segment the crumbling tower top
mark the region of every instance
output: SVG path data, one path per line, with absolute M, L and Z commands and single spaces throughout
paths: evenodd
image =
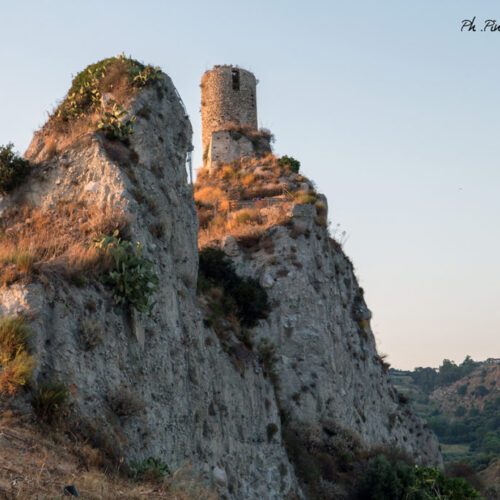
M 225 124 L 234 123 L 242 126 L 246 125 L 257 130 L 256 79 L 251 72 L 232 66 L 216 66 L 211 70 L 205 72 L 201 80 L 201 89 L 202 137 L 203 155 L 207 155 L 213 132 L 223 129 Z

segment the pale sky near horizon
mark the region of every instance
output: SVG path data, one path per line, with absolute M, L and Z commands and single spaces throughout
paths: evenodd
M 259 124 L 276 134 L 275 153 L 292 155 L 302 162 L 302 170 L 328 198 L 332 228 L 339 226 L 350 236 L 343 247 L 353 262 L 373 316 L 372 325 L 379 349 L 394 367 L 438 366 L 445 357 L 460 363 L 468 353 L 477 360 L 500 356 L 500 228 L 500 161 L 499 132 L 500 32 L 481 32 L 485 19 L 500 19 L 499 0 L 338 1 L 256 0 L 249 2 L 221 1 L 98 1 L 1 1 L 0 57 L 3 62 L 0 81 L 0 145 L 13 141 L 18 151 L 25 151 L 34 131 L 44 123 L 46 115 L 65 94 L 73 76 L 90 63 L 123 52 L 145 62 L 160 66 L 173 80 L 187 108 L 194 128 L 195 167 L 201 165 L 200 77 L 215 64 L 235 64 L 254 72 L 259 82 L 257 93 Z M 460 32 L 461 21 L 476 16 L 477 32 Z

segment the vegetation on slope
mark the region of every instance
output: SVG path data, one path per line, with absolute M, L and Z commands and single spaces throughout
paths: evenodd
M 200 226 L 199 239 L 200 247 L 209 246 L 229 233 L 238 240 L 259 239 L 268 228 L 274 225 L 285 225 L 290 219 L 290 210 L 294 203 L 315 204 L 317 213 L 316 222 L 326 227 L 326 205 L 320 201 L 311 183 L 303 176 L 296 173 L 298 161 L 290 157 L 278 158 L 269 152 L 261 157 L 244 158 L 216 168 L 211 172 L 204 168 L 199 171 L 194 193 Z
M 449 385 L 458 380 L 468 375 L 478 367 L 481 363 L 473 361 L 470 356 L 467 356 L 461 364 L 457 365 L 452 361 L 445 359 L 442 364 L 437 370 L 429 367 L 418 367 L 410 373 L 414 383 L 423 391 L 429 394 L 438 387 Z
M 150 459 L 132 464 L 128 469 L 124 463 L 110 467 L 101 451 L 92 447 L 89 443 L 78 441 L 55 432 L 48 426 L 39 427 L 30 422 L 29 418 L 4 409 L 0 403 L 0 498 L 62 498 L 64 486 L 73 485 L 78 490 L 80 497 L 90 500 L 110 500 L 118 498 L 126 498 L 132 500 L 144 500 L 153 498 L 164 500 L 196 500 L 200 499 L 215 500 L 217 497 L 215 493 L 206 488 L 188 464 L 173 473 L 169 473 L 167 465 L 159 460 Z
M 147 66 L 123 55 L 105 59 L 88 66 L 73 79 L 71 87 L 65 99 L 58 107 L 54 113 L 55 117 L 67 120 L 80 117 L 101 107 L 101 100 L 104 93 L 112 93 L 115 100 L 123 102 L 132 92 L 134 87 L 141 87 L 152 81 L 160 78 L 160 69 Z
M 255 326 L 259 320 L 265 318 L 269 310 L 268 295 L 255 279 L 240 277 L 235 271 L 231 262 L 219 248 L 206 248 L 200 252 L 199 282 L 198 286 L 201 291 L 206 291 L 215 287 L 222 289 L 222 295 L 220 303 L 221 310 L 225 315 L 236 315 L 242 326 L 251 327 Z
M 470 477 L 460 476 L 461 471 L 448 471 L 444 473 L 436 467 L 421 467 L 416 465 L 410 456 L 396 447 L 388 445 L 370 450 L 362 448 L 359 437 L 348 430 L 339 428 L 335 423 L 326 421 L 319 424 L 313 424 L 306 422 L 292 423 L 285 417 L 282 422 L 283 438 L 290 459 L 309 499 L 314 500 L 336 500 L 342 498 L 365 500 L 396 500 L 471 499 L 480 497 L 475 485 L 469 482 Z
M 21 387 L 25 386 L 30 381 L 35 364 L 33 356 L 29 354 L 29 350 L 27 344 L 31 331 L 23 317 L 6 317 L 0 316 L 0 396 L 11 396 L 17 393 Z
M 161 78 L 161 69 L 146 65 L 122 55 L 105 59 L 90 65 L 81 72 L 73 79 L 71 87 L 63 101 L 58 105 L 43 128 L 45 153 L 48 159 L 64 149 L 77 139 L 100 129 L 108 139 L 121 141 L 127 143 L 133 131 L 135 116 L 129 114 L 125 109 L 130 99 L 140 88 L 153 83 Z
M 143 313 L 150 313 L 154 305 L 150 300 L 152 296 L 158 289 L 159 280 L 153 269 L 153 263 L 142 256 L 144 246 L 137 242 L 135 248 L 131 242 L 118 237 L 119 231 L 115 230 L 112 236 L 104 236 L 94 239 L 94 245 L 113 258 L 113 265 L 109 271 L 103 275 L 102 280 L 113 287 L 115 303 L 128 305 Z
M 200 263 L 198 281 L 199 302 L 205 317 L 205 325 L 214 329 L 221 343 L 222 348 L 229 354 L 236 369 L 241 372 L 245 362 L 251 360 L 257 355 L 264 368 L 264 374 L 274 379 L 274 373 L 273 369 L 275 346 L 264 339 L 258 346 L 254 346 L 252 327 L 257 326 L 258 320 L 266 318 L 270 308 L 267 293 L 255 279 L 240 276 L 235 272 L 233 264 L 221 250 L 213 247 L 207 247 L 200 251 Z M 255 354 L 253 348 L 257 347 Z
M 473 476 L 473 471 L 482 471 L 498 462 L 500 458 L 500 379 L 500 362 L 493 360 L 482 362 L 475 362 L 468 355 L 461 364 L 457 365 L 449 360 L 444 360 L 442 365 L 437 369 L 419 367 L 412 371 L 391 370 L 392 381 L 397 389 L 409 397 L 416 412 L 425 418 L 438 437 L 441 444 L 443 456 L 447 467 L 464 471 L 469 470 L 469 475 Z
M 368 470 L 357 486 L 357 496 L 360 500 L 369 499 L 375 500 L 400 499 L 417 500 L 440 499 L 454 499 L 458 500 L 480 498 L 480 493 L 463 478 L 454 478 L 446 477 L 437 467 L 428 467 L 410 466 L 402 462 L 391 463 L 384 455 L 379 455 L 371 462 Z
M 21 157 L 13 151 L 13 144 L 9 144 L 5 146 L 0 146 L 0 195 L 8 193 L 23 183 L 30 170 L 30 166 L 28 161 Z
M 16 206 L 6 211 L 0 221 L 0 285 L 9 285 L 18 281 L 26 282 L 32 280 L 36 275 L 56 273 L 78 284 L 84 284 L 86 277 L 97 276 L 105 262 L 99 250 L 90 245 L 92 239 L 104 234 L 112 234 L 115 229 L 125 230 L 128 220 L 122 212 L 104 207 L 88 206 L 82 203 L 60 201 L 53 209 L 30 208 L 26 206 Z

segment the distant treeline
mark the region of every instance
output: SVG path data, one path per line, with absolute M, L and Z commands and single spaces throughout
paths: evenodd
M 429 367 L 418 367 L 411 371 L 404 371 L 397 370 L 398 373 L 403 373 L 412 377 L 414 383 L 426 394 L 430 394 L 436 387 L 448 385 L 471 373 L 474 369 L 483 363 L 473 361 L 471 357 L 467 355 L 463 362 L 458 365 L 454 362 L 447 359 L 443 360 L 442 365 L 437 369 Z

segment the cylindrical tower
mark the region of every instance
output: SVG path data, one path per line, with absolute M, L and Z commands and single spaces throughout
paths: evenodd
M 256 78 L 251 72 L 232 66 L 216 66 L 211 70 L 205 72 L 201 80 L 201 90 L 202 138 L 203 154 L 205 155 L 208 150 L 213 131 L 221 130 L 227 123 L 233 122 L 242 125 L 247 125 L 257 130 L 256 83 Z

